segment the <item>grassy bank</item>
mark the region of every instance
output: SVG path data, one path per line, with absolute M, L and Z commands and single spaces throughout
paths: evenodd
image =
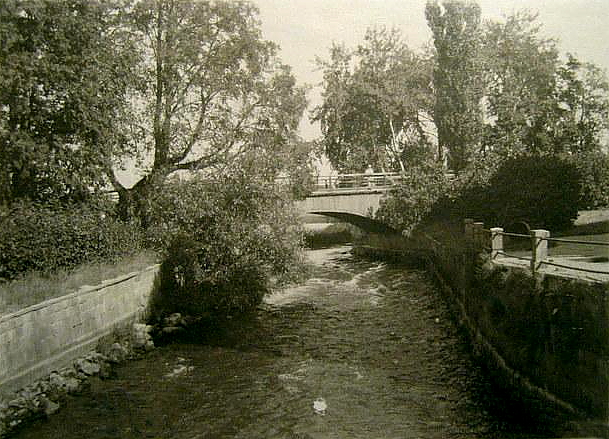
M 7 314 L 41 302 L 50 299 L 68 294 L 75 291 L 85 285 L 96 285 L 106 280 L 143 269 L 158 262 L 158 255 L 151 251 L 144 251 L 135 255 L 124 258 L 116 263 L 95 263 L 85 264 L 73 270 L 61 270 L 52 274 L 34 272 L 14 281 L 0 284 L 0 314 Z

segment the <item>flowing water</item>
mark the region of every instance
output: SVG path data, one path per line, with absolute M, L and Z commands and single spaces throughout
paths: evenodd
M 114 377 L 104 380 L 92 379 L 90 387 L 77 397 L 71 397 L 60 413 L 26 427 L 16 436 L 20 438 L 368 438 L 522 438 L 543 437 L 543 431 L 532 432 L 518 423 L 516 417 L 505 417 L 510 409 L 494 397 L 479 368 L 474 365 L 442 299 L 422 271 L 351 258 L 348 247 L 308 251 L 312 277 L 298 286 L 275 292 L 266 298 L 258 313 L 247 321 L 234 322 L 233 327 L 219 330 L 197 343 L 174 343 L 156 349 L 141 359 L 119 367 Z

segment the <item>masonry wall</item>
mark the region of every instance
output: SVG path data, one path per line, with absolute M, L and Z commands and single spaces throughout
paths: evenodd
M 86 286 L 71 294 L 46 301 L 11 314 L 0 316 L 0 393 L 7 393 L 25 386 L 29 383 L 69 364 L 75 359 L 93 349 L 100 338 L 110 334 L 118 327 L 139 319 L 144 316 L 159 267 L 155 265 L 140 272 L 128 274 L 102 283 L 95 287 Z
M 476 349 L 499 380 L 509 390 L 523 398 L 540 398 L 566 409 L 585 414 L 609 426 L 609 285 L 550 276 L 533 276 L 527 270 L 496 266 L 473 251 L 458 251 L 454 249 L 437 250 L 429 265 L 443 283 L 450 298 L 456 302 L 461 320 L 469 330 Z

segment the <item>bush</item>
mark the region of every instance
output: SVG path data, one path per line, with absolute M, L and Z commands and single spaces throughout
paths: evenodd
M 0 239 L 0 280 L 11 280 L 27 272 L 34 271 L 50 273 L 60 269 L 71 269 L 85 262 L 116 260 L 120 257 L 142 250 L 143 237 L 136 225 L 122 222 L 115 219 L 105 210 L 89 205 L 60 206 L 56 205 L 40 205 L 29 203 L 19 203 L 1 216 Z
M 149 229 L 151 241 L 164 250 L 165 256 L 162 266 L 162 290 L 155 313 L 160 314 L 176 312 L 198 315 L 212 314 L 219 317 L 247 312 L 259 304 L 272 279 L 288 277 L 294 267 L 300 264 L 302 233 L 288 195 L 274 191 L 269 185 L 238 175 L 212 180 L 194 179 L 187 181 L 170 182 L 158 190 L 150 206 L 151 225 Z
M 541 228 L 556 231 L 569 227 L 577 217 L 580 204 L 580 173 L 574 164 L 568 160 L 554 156 L 524 156 L 506 160 L 489 180 L 487 185 L 465 188 L 454 204 L 460 217 L 468 217 L 484 221 L 488 227 L 499 226 L 507 228 L 516 223 L 525 222 L 532 228 Z
M 443 168 L 440 164 L 430 162 L 410 169 L 396 188 L 392 190 L 389 198 L 382 200 L 376 215 L 377 219 L 408 235 L 429 213 L 436 202 L 451 189 Z
M 581 176 L 580 184 L 581 204 L 581 209 L 592 209 L 605 208 L 609 207 L 609 155 L 602 152 L 586 152 L 572 155 L 567 159 L 576 166 Z
M 263 271 L 257 266 L 245 266 L 235 261 L 221 278 L 214 279 L 210 274 L 211 264 L 211 257 L 200 243 L 185 235 L 179 235 L 174 238 L 167 252 L 167 256 L 161 264 L 161 294 L 154 305 L 155 311 L 159 314 L 168 314 L 174 312 L 178 312 L 193 316 L 222 316 L 244 313 L 256 307 L 260 302 L 268 287 Z

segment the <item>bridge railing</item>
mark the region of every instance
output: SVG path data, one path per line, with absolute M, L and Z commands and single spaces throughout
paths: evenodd
M 315 188 L 316 191 L 349 189 L 376 188 L 382 188 L 391 187 L 402 180 L 402 175 L 398 173 L 355 173 L 351 174 L 325 175 L 316 175 Z

